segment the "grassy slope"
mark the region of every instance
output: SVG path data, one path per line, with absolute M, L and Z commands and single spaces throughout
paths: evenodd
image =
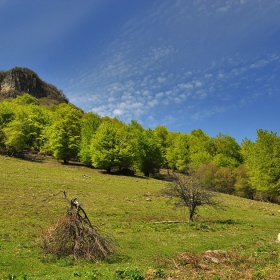
M 243 199 L 233 196 L 219 195 L 226 207 L 225 211 L 217 211 L 210 208 L 201 208 L 196 223 L 157 224 L 153 222 L 168 220 L 186 220 L 183 211 L 176 209 L 157 193 L 166 183 L 159 180 L 140 177 L 129 177 L 104 174 L 100 171 L 81 166 L 63 165 L 54 160 L 30 161 L 0 156 L 0 179 L 1 183 L 0 202 L 1 211 L 0 224 L 0 279 L 12 279 L 12 274 L 22 279 L 27 275 L 26 279 L 78 279 L 114 279 L 117 270 L 135 271 L 136 269 L 148 279 L 157 279 L 156 275 L 170 275 L 169 279 L 175 279 L 175 274 L 181 279 L 228 279 L 255 279 L 263 277 L 267 279 L 278 279 L 279 259 L 279 245 L 275 241 L 280 230 L 279 226 L 280 206 Z M 53 256 L 44 256 L 38 244 L 42 232 L 63 216 L 68 206 L 62 194 L 52 196 L 64 189 L 70 198 L 78 197 L 92 223 L 106 231 L 112 232 L 119 244 L 118 255 L 108 263 L 90 263 L 83 261 L 74 263 L 71 257 L 57 258 Z M 203 261 L 202 252 L 215 249 L 228 250 L 229 254 L 226 259 L 216 264 Z M 182 252 L 187 252 L 188 261 L 182 261 Z

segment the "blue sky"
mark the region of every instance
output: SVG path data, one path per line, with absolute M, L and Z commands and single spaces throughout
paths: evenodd
M 134 118 L 146 128 L 164 125 L 171 131 L 189 132 L 194 129 L 200 128 L 212 137 L 216 136 L 219 132 L 230 135 L 240 142 L 245 138 L 255 140 L 257 129 L 265 129 L 280 133 L 280 0 L 111 0 L 0 0 L 0 70 L 8 70 L 16 66 L 27 67 L 35 71 L 44 80 L 62 89 L 70 101 L 87 112 L 91 110 L 102 116 L 116 117 L 128 124 Z

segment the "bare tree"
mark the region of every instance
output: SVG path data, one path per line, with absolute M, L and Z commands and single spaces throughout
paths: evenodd
M 179 174 L 173 173 L 173 182 L 168 185 L 167 187 L 162 190 L 162 194 L 176 199 L 175 205 L 179 207 L 187 207 L 189 212 L 189 222 L 192 221 L 197 210 L 197 207 L 204 205 L 210 205 L 210 206 L 222 208 L 219 202 L 215 198 L 215 194 L 203 187 L 199 174 L 195 173 L 191 173 L 190 175 Z

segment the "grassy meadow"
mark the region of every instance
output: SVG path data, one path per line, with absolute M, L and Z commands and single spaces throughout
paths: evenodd
M 159 191 L 166 185 L 166 181 L 138 176 L 133 177 L 107 174 L 101 171 L 75 164 L 64 165 L 50 158 L 36 158 L 29 160 L 0 156 L 0 208 L 0 279 L 176 279 L 280 279 L 280 244 L 276 243 L 277 236 L 280 231 L 280 206 L 278 205 L 244 199 L 233 196 L 219 194 L 219 200 L 225 205 L 224 210 L 216 210 L 209 207 L 200 208 L 194 223 L 187 223 L 185 210 L 175 209 L 171 201 L 159 195 Z M 62 194 L 63 189 L 69 198 L 78 198 L 92 223 L 100 230 L 113 234 L 118 244 L 117 253 L 107 261 L 93 262 L 82 260 L 74 261 L 71 255 L 60 257 L 44 254 L 40 248 L 41 234 L 65 215 L 68 205 Z M 180 223 L 161 223 L 164 221 L 180 221 Z

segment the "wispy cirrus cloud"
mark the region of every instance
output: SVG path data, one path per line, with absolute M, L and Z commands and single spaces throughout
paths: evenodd
M 72 102 L 88 110 L 92 110 L 101 115 L 116 116 L 127 123 L 132 119 L 136 119 L 146 125 L 175 124 L 201 120 L 245 106 L 260 96 L 272 94 L 277 91 L 277 79 L 276 70 L 279 64 L 279 53 L 274 51 L 269 53 L 242 53 L 238 48 L 239 40 L 231 44 L 218 34 L 227 30 L 221 25 L 221 20 L 227 14 L 226 24 L 234 39 L 242 32 L 241 40 L 246 32 L 250 34 L 253 29 L 249 26 L 244 34 L 242 23 L 235 22 L 238 13 L 245 19 L 246 12 L 248 7 L 254 6 L 252 1 L 237 1 L 211 2 L 202 0 L 189 2 L 177 1 L 175 5 L 166 3 L 154 6 L 140 19 L 132 19 L 123 26 L 118 36 L 107 45 L 100 57 L 93 57 L 91 61 L 94 65 L 69 84 L 67 92 Z M 210 27 L 217 30 L 212 39 L 202 30 L 206 25 L 208 33 Z M 249 20 L 255 22 L 264 15 L 261 6 L 256 17 Z M 235 46 L 236 52 L 230 52 L 226 49 L 231 45 Z M 214 44 L 216 49 L 212 53 L 207 50 Z M 221 39 L 219 44 L 215 41 Z

